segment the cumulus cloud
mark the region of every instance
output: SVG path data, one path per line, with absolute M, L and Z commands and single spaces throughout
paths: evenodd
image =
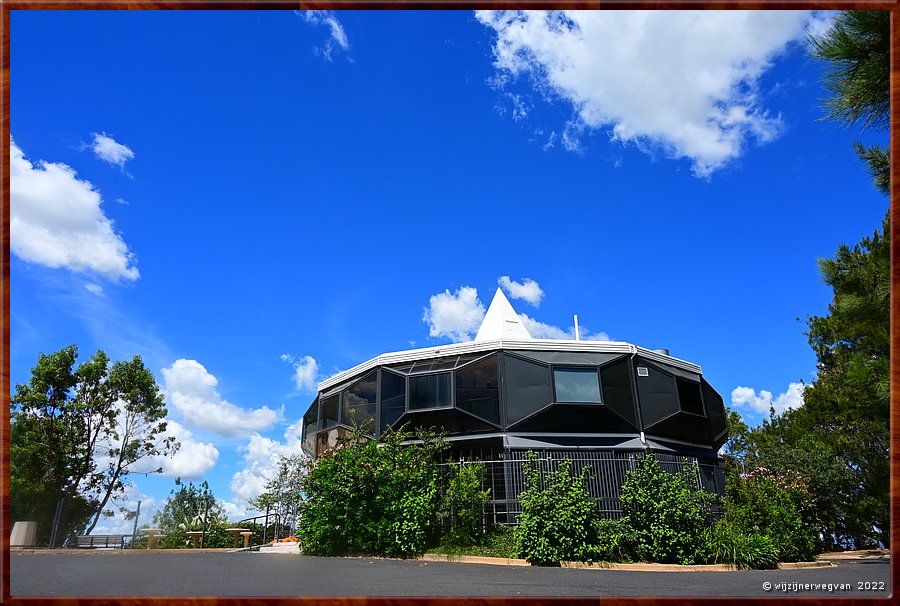
M 216 464 L 220 454 L 217 448 L 211 443 L 199 441 L 193 438 L 193 433 L 187 428 L 179 423 L 168 419 L 164 437 L 173 437 L 181 444 L 174 454 L 167 456 L 160 455 L 143 459 L 131 469 L 137 473 L 146 473 L 161 468 L 163 476 L 191 479 L 202 479 Z
M 134 257 L 119 234 L 114 232 L 112 222 L 101 209 L 102 198 L 88 181 L 78 179 L 74 170 L 64 164 L 43 162 L 35 165 L 25 158 L 24 152 L 10 139 L 10 250 L 24 261 L 79 272 L 96 272 L 115 282 L 121 279 L 136 280 L 140 275 L 134 264 Z
M 538 321 L 520 312 L 519 316 L 528 332 L 533 338 L 544 339 L 575 339 L 575 331 L 574 326 L 564 329 Z M 579 325 L 579 335 L 581 340 L 594 341 L 610 341 L 608 334 L 601 332 L 597 333 L 593 333 L 584 326 Z
M 292 364 L 294 369 L 293 381 L 298 391 L 305 392 L 315 392 L 317 389 L 317 385 L 319 374 L 319 366 L 314 357 L 308 355 L 296 360 L 292 355 L 286 353 L 281 355 L 281 359 Z
M 523 300 L 536 307 L 540 305 L 544 292 L 536 281 L 526 277 L 521 283 L 511 280 L 509 276 L 502 276 L 498 279 L 498 283 L 501 287 L 511 298 Z
M 92 133 L 93 137 L 93 142 L 91 148 L 97 157 L 110 164 L 118 167 L 123 170 L 125 162 L 134 158 L 134 152 L 128 147 L 118 142 L 109 135 L 105 133 Z
M 455 342 L 471 341 L 480 326 L 485 314 L 485 308 L 478 298 L 477 289 L 467 286 L 462 286 L 452 295 L 449 290 L 430 296 L 429 305 L 425 310 L 422 320 L 429 325 L 429 335 L 433 337 L 446 337 Z
M 773 406 L 777 416 L 787 410 L 799 408 L 803 405 L 803 392 L 806 386 L 802 383 L 790 383 L 786 392 L 780 394 L 777 398 L 773 398 L 773 394 L 766 390 L 760 390 L 758 396 L 755 390 L 749 387 L 738 386 L 732 391 L 731 398 L 732 403 L 735 407 L 758 413 L 767 414 Z
M 277 411 L 264 406 L 257 409 L 243 409 L 221 398 L 215 388 L 219 381 L 195 360 L 179 359 L 174 362 L 171 367 L 162 369 L 166 392 L 171 403 L 184 417 L 185 421 L 194 427 L 205 429 L 226 437 L 244 436 L 267 429 L 284 418 L 284 406 Z
M 284 433 L 284 441 L 280 442 L 257 434 L 251 436 L 249 442 L 241 448 L 243 452 L 243 468 L 233 475 L 230 484 L 233 500 L 238 506 L 246 506 L 247 502 L 265 491 L 265 484 L 276 476 L 281 458 L 302 454 L 301 443 L 302 419 L 288 427 Z
M 503 76 L 491 80 L 500 88 L 517 76 L 529 74 L 542 95 L 559 97 L 572 104 L 576 119 L 557 137 L 567 149 L 580 150 L 579 129 L 604 129 L 616 141 L 629 142 L 650 153 L 660 150 L 670 157 L 690 159 L 695 174 L 704 178 L 740 156 L 750 140 L 761 144 L 776 138 L 783 129 L 781 120 L 762 107 L 757 90 L 760 78 L 790 42 L 801 37 L 812 15 L 807 11 L 476 11 L 477 20 L 495 32 L 494 65 Z
M 316 47 L 314 52 L 328 61 L 332 61 L 333 52 L 336 45 L 345 51 L 349 51 L 349 42 L 343 27 L 333 12 L 328 10 L 307 10 L 294 12 L 308 23 L 314 25 L 324 25 L 328 27 L 330 31 L 330 37 L 326 42 L 324 47 Z

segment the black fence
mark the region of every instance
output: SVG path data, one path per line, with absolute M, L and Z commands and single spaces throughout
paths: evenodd
M 550 473 L 558 471 L 560 463 L 567 459 L 571 461 L 573 471 L 578 476 L 586 466 L 590 468 L 587 480 L 587 492 L 596 500 L 601 514 L 607 518 L 616 519 L 622 516 L 620 500 L 621 488 L 629 471 L 635 470 L 641 457 L 646 454 L 642 451 L 535 450 L 542 473 Z M 522 508 L 517 496 L 526 488 L 523 467 L 527 451 L 494 449 L 454 450 L 443 458 L 442 465 L 477 460 L 483 462 L 486 470 L 483 488 L 490 488 L 490 499 L 484 513 L 486 525 L 516 525 Z M 724 494 L 724 468 L 719 461 L 699 460 L 694 457 L 662 453 L 653 453 L 663 470 L 672 473 L 677 473 L 698 463 L 697 487 L 718 494 Z

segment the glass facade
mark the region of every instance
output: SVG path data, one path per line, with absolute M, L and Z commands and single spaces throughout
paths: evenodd
M 492 355 L 484 359 L 460 368 L 456 373 L 456 407 L 497 425 L 500 424 L 499 398 L 498 361 L 498 355 Z
M 367 433 L 374 435 L 377 398 L 377 371 L 371 373 L 342 393 L 342 401 L 341 422 L 346 425 L 356 424 L 367 429 Z
M 435 408 L 448 407 L 452 405 L 451 384 L 452 380 L 450 372 L 432 375 L 410 376 L 408 380 L 409 384 L 409 395 L 408 406 L 409 410 L 419 410 Z
M 553 373 L 556 397 L 554 401 L 565 403 L 602 403 L 598 371 L 594 368 L 554 368 Z
M 303 418 L 303 449 L 312 455 L 334 441 L 352 422 L 367 426 L 370 436 L 377 439 L 386 429 L 402 424 L 443 429 L 450 438 L 465 439 L 505 432 L 533 438 L 540 434 L 571 437 L 577 443 L 584 436 L 625 436 L 643 431 L 649 439 L 670 439 L 715 453 L 727 437 L 723 399 L 699 375 L 680 368 L 625 353 L 606 353 L 590 357 L 584 352 L 534 352 L 523 350 L 512 353 L 501 350 L 433 358 L 379 367 L 333 387 L 315 400 Z

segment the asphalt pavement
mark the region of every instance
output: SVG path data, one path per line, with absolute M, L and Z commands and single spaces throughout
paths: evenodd
M 275 553 L 172 551 L 35 553 L 10 553 L 10 594 L 14 596 L 732 596 L 887 597 L 890 592 L 890 559 L 847 559 L 832 567 L 766 571 L 668 572 L 551 568 L 369 558 L 323 558 Z

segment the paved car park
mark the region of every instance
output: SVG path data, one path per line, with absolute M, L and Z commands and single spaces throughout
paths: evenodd
M 833 567 L 764 571 L 677 572 L 552 568 L 369 558 L 317 558 L 297 554 L 193 551 L 125 551 L 58 553 L 11 553 L 10 588 L 11 596 L 473 596 L 729 596 L 887 597 L 890 593 L 890 559 L 879 558 L 844 559 Z

